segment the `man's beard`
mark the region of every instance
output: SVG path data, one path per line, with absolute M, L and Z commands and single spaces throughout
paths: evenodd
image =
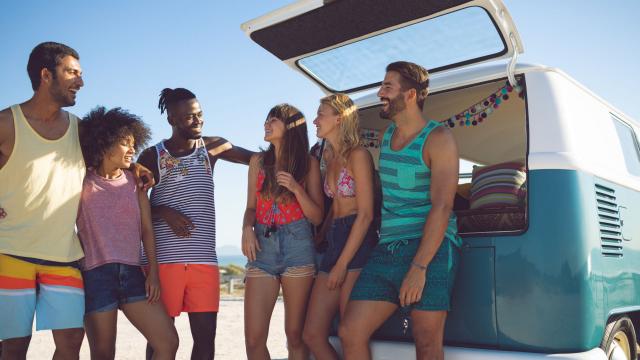
M 62 86 L 55 77 L 53 80 L 52 86 L 50 90 L 50 94 L 54 101 L 60 105 L 60 107 L 67 107 L 75 105 L 76 101 L 71 95 L 65 94 L 65 91 Z
M 389 101 L 388 106 L 388 110 L 385 111 L 384 108 L 380 110 L 379 114 L 381 118 L 386 119 L 392 120 L 394 116 L 406 109 L 406 104 L 402 96 L 399 95 L 392 99 L 387 98 Z

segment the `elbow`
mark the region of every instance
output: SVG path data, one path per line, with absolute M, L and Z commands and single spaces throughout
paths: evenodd
M 373 220 L 373 212 L 371 211 L 359 211 L 356 216 L 356 220 L 367 226 L 369 226 Z
M 451 203 L 435 203 L 431 205 L 433 206 L 432 207 L 431 211 L 435 211 L 441 213 L 449 215 L 453 212 L 453 204 Z
M 317 215 L 319 216 L 314 216 L 307 219 L 315 226 L 319 226 L 322 222 L 323 220 L 323 216 L 321 215 Z

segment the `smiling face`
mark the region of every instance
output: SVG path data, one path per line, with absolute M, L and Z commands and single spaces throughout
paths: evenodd
M 405 110 L 407 106 L 405 96 L 406 92 L 402 91 L 401 80 L 401 75 L 394 71 L 387 72 L 380 88 L 377 94 L 383 106 L 380 112 L 380 116 L 385 119 L 392 119 L 399 113 Z
M 135 153 L 135 141 L 133 135 L 127 135 L 116 142 L 106 153 L 103 159 L 103 165 L 108 168 L 113 168 L 128 169 L 133 161 L 133 157 Z
M 325 138 L 334 132 L 339 132 L 339 123 L 340 117 L 332 107 L 322 102 L 318 109 L 316 118 L 313 122 L 316 127 L 316 135 L 320 138 Z
M 54 73 L 49 73 L 50 76 L 47 81 L 49 94 L 51 95 L 52 99 L 62 107 L 73 106 L 76 102 L 76 95 L 79 90 L 84 84 L 82 77 L 82 70 L 79 61 L 72 56 L 65 56 L 56 67 Z
M 284 122 L 280 119 L 274 116 L 271 116 L 265 120 L 264 127 L 264 140 L 271 143 L 275 141 L 281 141 L 284 137 L 286 130 Z
M 177 102 L 175 105 L 172 105 L 169 115 L 169 121 L 176 133 L 183 139 L 188 140 L 198 139 L 202 137 L 202 127 L 204 122 L 203 115 L 199 102 L 195 99 L 190 99 Z

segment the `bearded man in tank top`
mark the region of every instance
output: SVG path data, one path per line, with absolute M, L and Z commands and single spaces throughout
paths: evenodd
M 202 137 L 203 113 L 195 94 L 184 88 L 166 89 L 160 95 L 159 107 L 162 113 L 167 112 L 167 119 L 172 128 L 172 137 L 143 151 L 138 161 L 153 171 L 157 184 L 153 189 L 150 197 L 156 241 L 162 300 L 170 317 L 179 316 L 181 312 L 188 312 L 193 342 L 192 359 L 213 359 L 215 351 L 215 339 L 220 287 L 215 238 L 215 217 L 213 171 L 217 160 L 221 159 L 237 163 L 248 164 L 253 152 L 233 145 L 221 137 Z M 147 346 L 147 356 L 151 356 L 151 349 Z
M 78 359 L 83 337 L 84 297 L 83 284 L 77 262 L 84 254 L 74 229 L 85 172 L 85 165 L 79 142 L 77 117 L 61 109 L 75 105 L 77 92 L 84 86 L 78 52 L 61 43 L 45 42 L 36 46 L 30 54 L 27 69 L 34 94 L 28 101 L 0 111 L 0 215 L 0 339 L 2 343 L 3 359 L 25 359 L 31 337 L 33 318 L 36 313 L 36 330 L 52 330 L 55 346 L 54 359 Z
M 371 254 L 354 287 L 339 332 L 346 359 L 367 359 L 371 357 L 367 342 L 374 331 L 401 306 L 409 310 L 412 320 L 412 330 L 416 347 L 416 359 L 444 359 L 443 346 L 444 327 L 457 267 L 461 240 L 457 233 L 456 218 L 452 211 L 454 196 L 457 188 L 459 159 L 455 140 L 451 132 L 439 122 L 424 119 L 422 111 L 428 92 L 428 72 L 422 66 L 407 62 L 395 62 L 387 66 L 386 74 L 378 94 L 382 104 L 380 116 L 391 120 L 391 124 L 383 131 L 379 168 L 383 195 L 379 243 Z

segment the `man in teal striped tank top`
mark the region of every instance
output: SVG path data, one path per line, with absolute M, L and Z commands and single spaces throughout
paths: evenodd
M 417 359 L 443 359 L 443 338 L 446 315 L 450 307 L 452 290 L 458 263 L 461 239 L 457 234 L 456 219 L 452 209 L 458 182 L 459 159 L 456 143 L 450 131 L 438 122 L 425 120 L 421 114 L 428 91 L 428 71 L 421 66 L 406 62 L 396 62 L 387 66 L 385 77 L 378 94 L 382 103 L 381 117 L 393 120 L 383 133 L 379 169 L 383 195 L 382 218 L 379 244 L 372 253 L 355 286 L 339 331 L 346 359 L 371 358 L 368 342 L 372 334 L 401 306 L 410 312 Z

